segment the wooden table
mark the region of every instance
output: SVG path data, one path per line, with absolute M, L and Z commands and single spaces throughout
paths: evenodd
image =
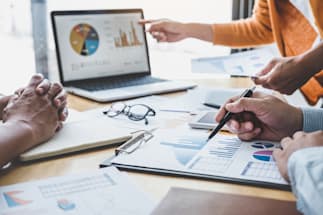
M 92 170 L 97 169 L 100 162 L 114 154 L 114 148 L 103 148 L 59 157 L 54 159 L 50 159 L 31 163 L 15 163 L 7 170 L 0 173 L 0 185 L 7 185 L 22 182 L 31 181 L 39 179 L 44 179 L 48 177 L 77 173 L 83 173 Z M 157 200 L 161 200 L 168 190 L 173 186 L 196 189 L 244 195 L 284 200 L 295 200 L 292 193 L 288 191 L 283 191 L 272 189 L 268 189 L 250 186 L 225 183 L 212 180 L 204 180 L 180 177 L 164 176 L 132 172 L 128 172 L 131 178 L 145 191 Z M 247 79 L 231 79 L 221 78 L 223 79 L 201 80 L 194 80 L 199 84 L 221 87 L 248 87 L 252 85 L 251 81 Z M 69 107 L 82 111 L 104 105 L 74 96 L 70 95 L 68 96 Z

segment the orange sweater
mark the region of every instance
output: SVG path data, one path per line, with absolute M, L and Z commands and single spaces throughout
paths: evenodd
M 317 36 L 317 34 L 306 18 L 287 0 L 257 0 L 254 8 L 254 12 L 251 18 L 246 19 L 224 24 L 213 24 L 214 40 L 214 44 L 235 47 L 251 47 L 259 45 L 269 44 L 275 42 L 283 56 L 294 56 L 303 53 L 311 48 L 313 43 Z M 320 97 L 323 97 L 323 88 L 320 81 L 323 79 L 323 70 L 301 87 L 301 91 L 310 104 L 316 104 Z M 315 20 L 320 33 L 320 37 L 323 38 L 323 0 L 309 0 L 310 2 Z

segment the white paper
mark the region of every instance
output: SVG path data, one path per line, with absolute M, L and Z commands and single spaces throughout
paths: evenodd
M 229 136 L 217 135 L 207 143 L 206 140 L 209 133 L 198 131 L 188 130 L 164 131 L 161 130 L 156 132 L 156 136 L 149 142 L 145 144 L 132 154 L 122 154 L 115 158 L 112 162 L 118 164 L 151 168 L 171 170 L 203 174 L 207 175 L 228 177 L 238 179 L 242 179 L 280 184 L 286 185 L 287 183 L 281 176 L 275 163 L 272 156 L 273 149 L 277 148 L 277 143 L 265 141 L 247 142 L 240 141 L 236 136 Z
M 155 116 L 147 116 L 148 124 L 146 125 L 144 120 L 136 121 L 130 120 L 127 115 L 122 114 L 111 118 L 103 114 L 103 111 L 107 111 L 110 107 L 110 106 L 94 109 L 95 110 L 86 111 L 86 115 L 90 115 L 94 118 L 108 118 L 116 127 L 121 128 L 126 128 L 133 129 L 133 131 L 140 130 L 150 130 L 158 128 L 175 127 L 181 124 L 186 124 L 190 119 L 190 112 L 182 108 L 182 104 L 177 102 L 176 109 L 173 109 L 175 100 L 160 96 L 150 96 L 122 102 L 128 105 L 141 104 L 149 105 L 148 106 L 155 110 L 156 114 Z M 171 107 L 173 111 L 162 111 L 161 108 L 166 107 Z
M 222 57 L 202 58 L 192 59 L 191 63 L 192 67 L 192 73 L 204 73 L 223 74 L 227 74 L 233 76 L 244 76 L 248 77 L 253 76 L 262 69 L 272 60 L 274 56 L 269 50 L 265 49 L 255 49 L 257 50 L 247 51 Z
M 0 187 L 0 215 L 14 215 L 18 214 L 31 215 L 55 215 L 59 214 L 96 215 L 104 214 L 123 215 L 136 215 L 149 214 L 155 206 L 154 202 L 142 192 L 138 190 L 132 182 L 115 168 L 111 167 L 94 171 L 83 175 L 67 176 L 52 178 L 45 180 Z

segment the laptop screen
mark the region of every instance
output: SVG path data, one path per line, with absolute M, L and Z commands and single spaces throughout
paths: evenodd
M 139 19 L 143 18 L 142 10 L 127 10 L 87 11 L 74 11 L 52 12 L 52 18 L 60 73 L 62 82 L 89 79 L 137 73 L 149 73 L 149 66 L 147 45 L 144 27 L 138 24 Z

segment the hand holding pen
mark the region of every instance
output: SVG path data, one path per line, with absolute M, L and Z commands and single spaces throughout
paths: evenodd
M 223 119 L 227 112 L 231 112 L 232 113 L 229 121 L 227 121 L 227 126 L 230 131 L 235 134 L 242 140 L 250 141 L 251 140 L 263 140 L 278 141 L 287 136 L 292 136 L 297 131 L 303 130 L 303 116 L 302 109 L 288 104 L 282 98 L 272 95 L 257 91 L 252 94 L 252 97 L 246 98 L 235 97 L 230 99 L 219 111 L 218 115 L 216 117 L 216 121 L 219 122 Z
M 231 118 L 233 114 L 232 112 L 226 112 L 226 113 L 223 118 L 219 121 L 219 123 L 212 131 L 209 136 L 207 140 L 208 141 L 216 135 L 221 129 Z M 251 97 L 253 93 L 253 92 L 256 88 L 256 86 L 253 87 L 253 88 L 245 90 L 240 96 L 239 98 L 246 97 Z

